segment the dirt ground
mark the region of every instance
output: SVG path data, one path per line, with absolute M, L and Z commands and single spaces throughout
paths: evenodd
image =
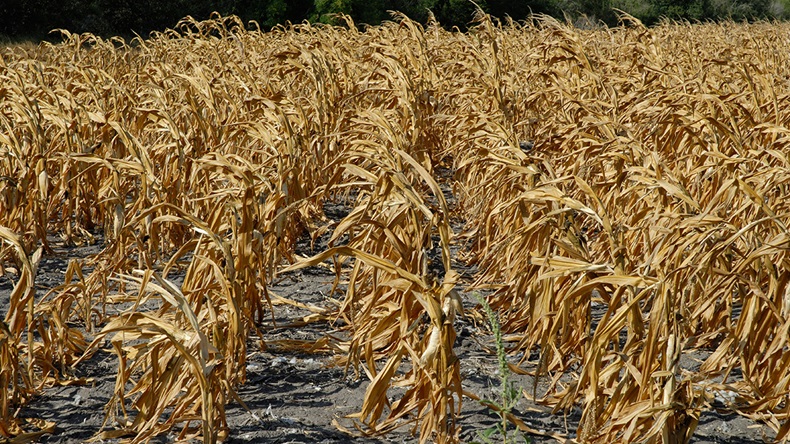
M 339 430 L 334 421 L 353 431 L 354 423 L 345 416 L 359 411 L 368 380 L 333 366 L 331 356 L 282 354 L 273 349 L 262 351 L 253 340 L 248 351 L 248 382 L 237 392 L 249 410 L 234 402 L 227 406 L 227 417 L 231 433 L 226 443 L 346 443 L 410 443 L 417 442 L 406 427 L 393 434 L 376 438 L 352 436 Z M 76 375 L 92 379 L 91 385 L 48 388 L 20 412 L 21 417 L 49 419 L 57 424 L 56 434 L 42 437 L 42 443 L 74 443 L 89 440 L 102 426 L 106 404 L 113 392 L 117 358 L 112 354 L 102 351 L 76 369 Z M 455 351 L 460 358 L 464 389 L 484 399 L 498 400 L 497 359 L 489 352 L 493 347 L 490 335 L 467 319 L 456 320 L 458 335 Z M 758 443 L 772 441 L 770 429 L 734 414 L 708 412 L 703 415 L 692 443 Z M 292 299 L 317 305 L 326 303 L 333 276 L 323 269 L 304 269 L 279 280 L 270 288 L 274 293 Z M 581 411 L 577 408 L 568 415 L 552 415 L 546 407 L 537 405 L 522 398 L 514 413 L 533 429 L 561 435 L 573 441 Z M 43 296 L 48 289 L 62 283 L 68 259 L 85 257 L 101 250 L 101 243 L 98 239 L 96 244 L 74 248 L 57 247 L 56 255 L 43 257 L 36 282 L 38 297 Z M 462 442 L 479 441 L 478 433 L 492 426 L 498 418 L 477 402 L 465 397 L 460 418 Z M 302 329 L 265 328 L 264 341 L 273 342 L 279 339 L 316 339 L 335 330 L 330 324 L 314 324 Z M 0 313 L 4 316 L 15 276 L 0 276 Z M 282 321 L 305 315 L 291 306 L 277 306 L 276 316 Z M 555 438 L 538 435 L 526 435 L 528 442 L 540 443 L 558 442 Z M 527 376 L 516 376 L 516 384 L 531 391 L 533 380 Z M 176 435 L 158 437 L 154 442 L 172 442 Z M 465 304 L 471 307 L 474 303 L 470 294 L 464 294 Z

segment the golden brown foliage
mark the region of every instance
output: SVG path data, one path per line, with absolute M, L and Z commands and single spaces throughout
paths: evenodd
M 735 392 L 734 411 L 769 424 L 783 439 L 789 431 L 790 208 L 789 121 L 790 80 L 785 24 L 665 24 L 649 30 L 634 20 L 619 29 L 583 31 L 544 18 L 503 27 L 484 16 L 469 33 L 453 33 L 404 19 L 360 32 L 356 28 L 295 26 L 249 31 L 235 17 L 185 22 L 176 29 L 127 43 L 64 32 L 64 44 L 4 50 L 0 68 L 0 262 L 20 270 L 0 335 L 0 436 L 31 440 L 53 425 L 25 435 L 15 411 L 42 387 L 72 379 L 70 370 L 108 340 L 120 363 L 104 437 L 132 436 L 135 443 L 180 427 L 180 438 L 199 436 L 211 443 L 228 434 L 224 408 L 245 378 L 248 339 L 274 309 L 266 286 L 280 273 L 328 262 L 347 289 L 333 315 L 348 324 L 349 340 L 329 348 L 345 350 L 345 365 L 365 372 L 371 382 L 356 418 L 371 432 L 386 432 L 411 419 L 422 441 L 456 442 L 462 391 L 453 320 L 461 305 L 449 246 L 460 239 L 469 240 L 463 259 L 480 267 L 469 288 L 490 289 L 489 303 L 503 314 L 502 328 L 518 340 L 515 350 L 540 351 L 537 376 L 548 378 L 550 389 L 538 399 L 559 411 L 582 405 L 579 442 L 686 442 L 717 390 Z M 34 282 L 40 257 L 51 252 L 53 234 L 72 244 L 88 241 L 101 232 L 105 249 L 93 258 L 70 262 L 63 285 L 37 299 Z M 314 239 L 331 232 L 328 248 L 310 259 L 294 254 L 295 242 L 305 233 Z M 351 213 L 335 224 L 322 212 L 328 201 L 351 206 Z M 706 358 L 698 369 L 683 368 L 680 357 L 696 349 Z M 407 390 L 391 404 L 387 390 L 396 384 Z M 184 272 L 183 286 L 172 283 L 175 270 Z M 463 222 L 462 232 L 454 233 L 453 220 Z

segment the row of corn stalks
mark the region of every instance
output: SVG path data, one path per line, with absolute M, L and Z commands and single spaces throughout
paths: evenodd
M 130 42 L 62 31 L 64 43 L 6 48 L 0 62 L 0 264 L 14 282 L 0 337 L 0 435 L 24 442 L 53 431 L 55 424 L 19 417 L 18 410 L 49 385 L 80 383 L 73 370 L 104 346 L 118 356 L 117 382 L 99 438 L 129 437 L 139 443 L 166 432 L 214 443 L 230 434 L 224 410 L 245 380 L 248 340 L 276 314 L 268 288 L 277 275 L 322 263 L 334 270 L 339 302 L 309 320 L 342 319 L 349 339 L 324 346 L 371 380 L 355 417 L 367 433 L 385 433 L 409 421 L 422 441 L 457 442 L 463 391 L 453 321 L 461 308 L 450 244 L 467 245 L 459 260 L 478 266 L 469 289 L 486 289 L 516 352 L 538 352 L 539 361 L 519 363 L 549 388 L 532 396 L 559 412 L 582 406 L 578 441 L 686 442 L 718 392 L 735 393 L 728 409 L 771 426 L 782 440 L 789 430 L 790 361 L 786 352 L 790 314 L 788 133 L 790 80 L 786 23 L 665 24 L 649 29 L 626 16 L 620 29 L 579 30 L 546 18 L 503 24 L 481 15 L 468 33 L 447 32 L 434 23 L 423 26 L 396 15 L 391 23 L 361 31 L 348 19 L 346 27 L 291 25 L 266 32 L 231 17 L 183 21 L 174 29 Z M 102 252 L 68 264 L 63 285 L 44 291 L 35 286 L 38 263 L 58 246 L 94 242 L 101 237 Z M 328 236 L 327 249 L 308 259 L 294 254 L 298 238 Z M 328 202 L 349 206 L 348 216 L 334 222 L 323 213 Z M 697 367 L 686 364 L 692 354 L 704 359 Z M 393 401 L 389 388 L 406 387 Z

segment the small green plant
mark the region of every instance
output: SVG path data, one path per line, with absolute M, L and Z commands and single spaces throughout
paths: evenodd
M 504 444 L 514 443 L 521 439 L 527 443 L 531 442 L 516 430 L 510 435 L 508 431 L 509 416 L 519 401 L 520 391 L 509 378 L 510 373 L 499 320 L 499 314 L 495 313 L 485 298 L 478 293 L 474 293 L 474 297 L 483 308 L 494 337 L 499 367 L 500 389 L 499 402 L 484 399 L 479 402 L 488 407 L 501 418 L 497 425 L 477 433 L 483 444 L 489 444 L 493 443 L 497 433 L 500 435 Z

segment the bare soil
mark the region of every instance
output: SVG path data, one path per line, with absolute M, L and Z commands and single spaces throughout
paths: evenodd
M 407 425 L 395 433 L 380 437 L 367 437 L 347 434 L 333 424 L 338 423 L 348 430 L 355 430 L 353 421 L 346 416 L 359 411 L 368 381 L 365 376 L 333 366 L 331 355 L 278 353 L 276 349 L 260 350 L 258 338 L 250 338 L 248 362 L 248 382 L 237 391 L 249 411 L 234 401 L 227 406 L 227 417 L 231 432 L 226 443 L 388 443 L 418 443 Z M 41 443 L 71 443 L 87 441 L 101 429 L 105 418 L 105 405 L 113 393 L 117 358 L 105 350 L 75 368 L 75 376 L 92 379 L 89 385 L 48 388 L 20 412 L 21 417 L 51 420 L 57 424 L 56 433 L 42 437 Z M 458 334 L 456 352 L 460 359 L 464 389 L 484 399 L 498 400 L 498 368 L 491 336 L 484 328 L 472 324 L 469 319 L 459 318 L 456 327 Z M 775 435 L 766 427 L 730 412 L 704 412 L 692 443 L 753 443 L 770 442 Z M 327 302 L 333 276 L 323 269 L 314 268 L 299 271 L 281 279 L 269 288 L 275 293 L 294 300 L 321 306 Z M 516 409 L 516 415 L 532 428 L 550 433 L 559 433 L 573 441 L 581 412 L 578 408 L 566 415 L 550 413 L 549 409 L 522 398 Z M 69 260 L 98 253 L 102 247 L 98 240 L 96 244 L 79 247 L 57 246 L 55 256 L 46 256 L 42 260 L 36 282 L 39 298 L 54 286 L 61 284 Z M 460 420 L 462 442 L 479 441 L 478 433 L 494 425 L 498 417 L 477 402 L 464 397 Z M 264 327 L 264 343 L 280 339 L 317 339 L 326 334 L 337 334 L 336 326 L 328 324 L 310 324 L 302 329 Z M 5 315 L 15 276 L 0 276 L 0 314 Z M 293 307 L 280 305 L 276 309 L 276 317 L 283 323 L 308 314 Z M 516 384 L 531 393 L 534 381 L 530 376 L 514 376 Z M 529 442 L 539 443 L 557 442 L 554 438 L 541 435 L 525 435 Z M 177 435 L 157 437 L 154 442 L 172 442 Z M 468 294 L 463 294 L 467 307 L 474 306 L 473 298 Z M 544 387 L 539 380 L 538 393 Z M 299 248 L 310 249 L 306 243 Z

